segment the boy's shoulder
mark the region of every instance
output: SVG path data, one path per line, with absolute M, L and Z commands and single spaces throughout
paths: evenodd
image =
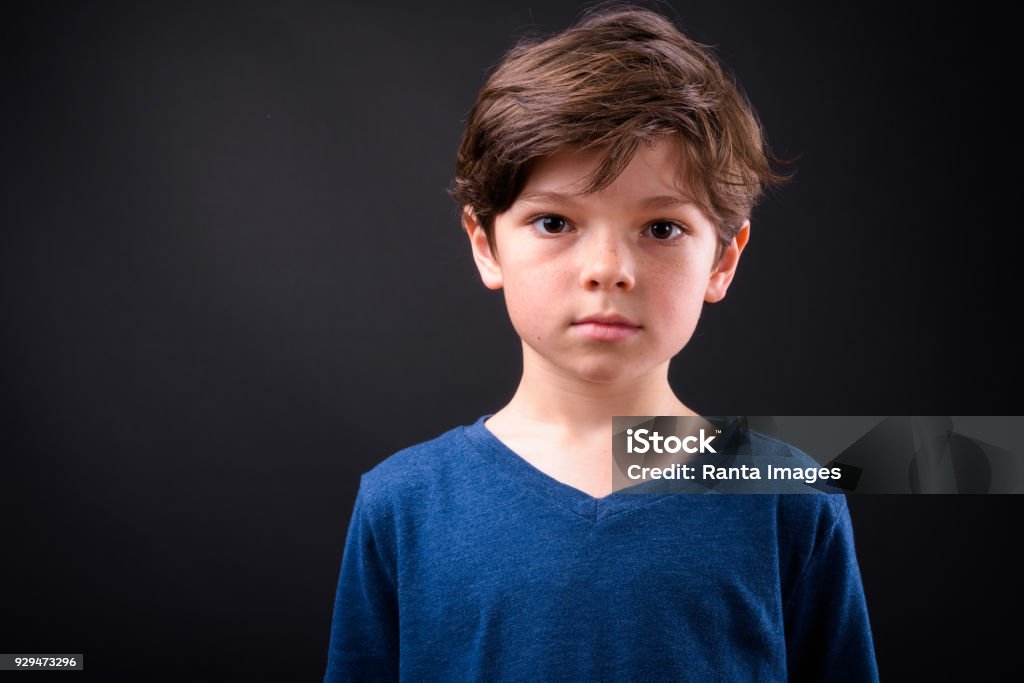
M 846 497 L 840 489 L 826 485 L 819 490 L 798 482 L 794 482 L 804 492 L 818 495 L 794 495 L 782 494 L 778 496 L 780 514 L 792 517 L 803 517 L 813 526 L 829 530 L 849 516 Z M 752 430 L 747 433 L 750 445 L 749 451 L 753 459 L 778 467 L 811 468 L 825 467 L 799 448 L 789 443 Z
M 796 561 L 800 566 L 816 551 L 839 539 L 840 544 L 853 544 L 852 523 L 846 497 L 842 489 L 829 485 L 816 488 L 798 481 L 780 482 L 791 486 L 773 486 L 774 494 L 763 498 L 771 506 L 775 518 L 774 527 L 779 537 L 780 548 L 791 554 L 790 561 Z M 777 467 L 802 468 L 819 468 L 824 467 L 801 449 L 785 441 L 752 430 L 744 433 L 748 440 L 743 459 Z M 793 560 L 797 556 L 803 560 Z
M 471 457 L 472 445 L 464 435 L 465 425 L 458 425 L 435 437 L 401 449 L 386 458 L 361 476 L 360 494 L 364 504 L 377 505 L 388 502 L 409 501 L 417 496 L 444 487 L 446 483 L 466 477 L 465 469 L 474 467 L 476 459 Z

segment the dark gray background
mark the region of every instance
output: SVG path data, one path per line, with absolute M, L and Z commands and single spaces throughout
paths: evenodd
M 395 450 L 497 409 L 512 395 L 520 371 L 518 343 L 498 295 L 481 286 L 446 191 L 463 120 L 486 74 L 517 36 L 568 26 L 583 3 L 510 3 L 28 3 L 0 20 L 2 152 L 0 431 L 0 652 L 84 652 L 89 674 L 135 679 L 157 658 L 166 677 L 314 680 L 322 675 L 342 545 L 359 475 Z M 933 6 L 916 14 L 892 4 L 716 2 L 672 2 L 676 20 L 695 38 L 712 45 L 745 87 L 779 156 L 800 156 L 795 184 L 769 197 L 754 215 L 751 241 L 727 300 L 708 310 L 693 341 L 673 364 L 672 381 L 684 401 L 707 414 L 791 415 L 1021 415 L 1020 368 L 1008 324 L 1018 316 L 1017 277 L 1011 277 L 1018 228 L 1005 209 L 1017 195 L 1001 170 L 1010 134 L 999 15 Z M 1017 634 L 1019 564 L 1002 548 L 1019 534 L 1017 497 L 851 497 L 850 501 L 883 678 L 941 678 L 992 666 Z

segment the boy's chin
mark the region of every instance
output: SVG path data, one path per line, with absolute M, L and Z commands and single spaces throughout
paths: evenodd
M 638 368 L 624 367 L 623 363 L 606 362 L 602 363 L 587 364 L 570 369 L 570 372 L 582 381 L 599 385 L 611 385 L 634 381 L 644 374 Z

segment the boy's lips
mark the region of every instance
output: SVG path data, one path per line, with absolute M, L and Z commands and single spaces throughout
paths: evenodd
M 619 314 L 599 314 L 578 319 L 572 323 L 571 327 L 588 338 L 599 341 L 618 341 L 627 339 L 638 333 L 642 327 L 628 318 Z
M 574 321 L 573 325 L 588 323 L 594 323 L 612 325 L 621 325 L 635 327 L 641 327 L 636 323 L 622 315 L 615 313 L 613 314 L 599 314 L 587 316 Z

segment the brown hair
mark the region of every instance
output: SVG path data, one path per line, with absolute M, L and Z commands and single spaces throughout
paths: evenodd
M 493 245 L 494 217 L 511 207 L 525 184 L 530 162 L 569 147 L 601 150 L 604 156 L 589 179 L 584 193 L 596 192 L 610 184 L 629 163 L 640 144 L 665 135 L 677 135 L 682 141 L 686 168 L 679 170 L 693 198 L 717 227 L 722 243 L 731 241 L 763 194 L 762 185 L 780 185 L 789 178 L 775 173 L 770 164 L 783 163 L 769 153 L 756 115 L 739 86 L 723 70 L 707 47 L 683 35 L 670 20 L 651 10 L 612 1 L 590 8 L 577 24 L 546 39 L 526 37 L 508 51 L 480 91 L 472 107 L 458 151 L 455 178 L 448 192 L 461 207 L 470 207 Z

